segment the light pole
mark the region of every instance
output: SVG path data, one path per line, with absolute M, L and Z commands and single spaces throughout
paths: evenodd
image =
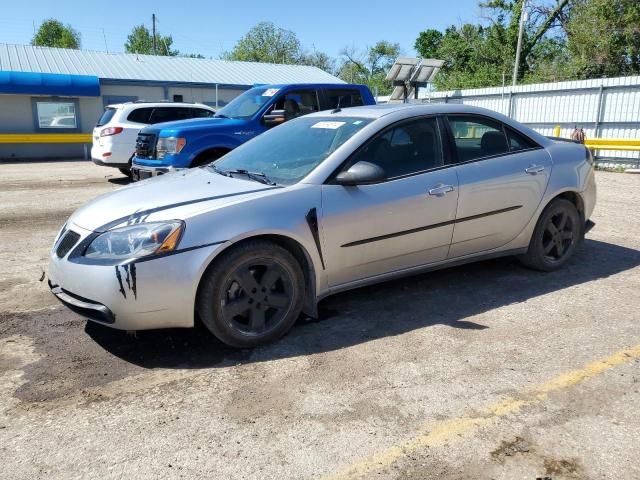
M 526 7 L 526 0 L 523 0 L 522 5 L 519 26 L 518 38 L 514 68 L 512 81 L 512 85 L 515 86 L 517 82 L 520 59 L 522 46 L 522 42 L 524 27 L 527 18 Z

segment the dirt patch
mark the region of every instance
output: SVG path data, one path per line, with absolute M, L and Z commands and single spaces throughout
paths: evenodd
M 579 479 L 585 478 L 583 468 L 576 458 L 566 459 L 544 458 L 544 466 L 546 475 L 550 476 L 553 480 L 557 480 L 558 478 Z
M 510 457 L 522 453 L 529 453 L 532 449 L 531 444 L 526 440 L 520 437 L 517 437 L 513 440 L 508 442 L 504 441 L 502 443 L 497 449 L 491 452 L 492 458 L 498 461 L 503 462 L 505 457 Z

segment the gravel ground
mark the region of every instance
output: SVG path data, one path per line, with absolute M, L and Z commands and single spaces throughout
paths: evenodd
M 548 275 L 523 269 L 512 259 L 495 260 L 422 275 L 333 296 L 322 302 L 320 320 L 303 320 L 279 343 L 250 351 L 227 349 L 201 329 L 152 331 L 130 336 L 89 323 L 58 305 L 42 280 L 52 239 L 71 212 L 88 199 L 126 183 L 119 173 L 87 162 L 0 164 L 0 335 L 0 475 L 3 479 L 142 478 L 298 479 L 302 478 L 465 479 L 640 479 L 640 322 L 640 176 L 598 172 L 599 200 L 593 220 L 597 223 L 573 261 L 563 270 Z

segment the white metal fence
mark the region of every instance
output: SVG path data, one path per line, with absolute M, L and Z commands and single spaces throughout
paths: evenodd
M 501 87 L 434 92 L 420 90 L 419 97 L 422 102 L 464 103 L 497 111 L 529 126 L 544 135 L 554 135 L 554 128 L 559 125 L 561 130 L 560 137 L 569 137 L 575 126 L 584 128 L 587 138 L 640 138 L 640 76 L 625 77 Z M 600 162 L 610 160 L 622 164 L 637 165 L 640 161 L 640 152 L 606 151 L 598 151 L 597 156 Z

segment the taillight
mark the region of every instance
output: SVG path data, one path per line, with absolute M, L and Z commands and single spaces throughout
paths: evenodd
M 102 137 L 116 135 L 122 132 L 123 131 L 123 127 L 108 127 L 101 130 L 100 135 Z

